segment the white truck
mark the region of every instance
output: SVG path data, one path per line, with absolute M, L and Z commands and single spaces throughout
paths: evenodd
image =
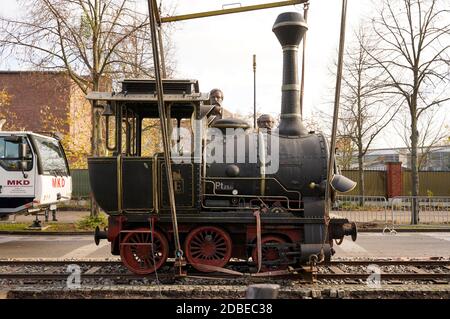
M 9 215 L 22 213 L 29 214 L 36 214 L 36 221 L 40 212 L 44 212 L 47 220 L 49 211 L 53 212 L 54 220 L 58 203 L 70 200 L 72 191 L 72 182 L 68 163 L 62 146 L 58 138 L 36 133 L 21 131 L 16 132 L 0 131 L 0 219 L 7 219 Z

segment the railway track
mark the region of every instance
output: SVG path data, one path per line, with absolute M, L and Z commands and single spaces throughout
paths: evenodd
M 409 280 L 424 281 L 435 283 L 445 284 L 450 282 L 450 260 L 365 260 L 333 261 L 329 263 L 317 265 L 312 274 L 310 267 L 293 269 L 286 271 L 276 271 L 269 273 L 251 273 L 246 263 L 236 261 L 231 264 L 230 268 L 235 270 L 223 272 L 205 273 L 200 273 L 188 268 L 186 279 L 213 280 L 242 279 L 248 281 L 257 281 L 269 277 L 274 279 L 287 280 L 325 281 L 336 280 L 348 283 L 357 283 L 365 280 L 372 274 L 378 274 L 381 281 L 394 281 L 392 282 Z M 143 276 L 132 274 L 118 261 L 96 260 L 0 260 L 0 280 L 49 281 L 67 280 L 71 273 L 68 269 L 69 265 L 77 265 L 82 280 L 110 280 L 122 283 L 130 283 L 144 279 L 148 282 L 157 279 L 161 281 L 171 281 L 181 278 L 176 276 L 171 263 L 161 269 L 157 274 Z

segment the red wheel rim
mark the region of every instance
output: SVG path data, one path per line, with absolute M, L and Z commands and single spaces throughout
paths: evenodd
M 224 267 L 228 262 L 231 257 L 232 251 L 232 242 L 230 237 L 227 232 L 217 227 L 211 226 L 203 226 L 191 231 L 186 238 L 185 245 L 186 257 L 189 263 L 191 263 L 193 267 L 200 271 L 206 272 L 210 272 L 215 270 L 208 270 L 198 265 L 202 265 L 220 267 Z
M 157 230 L 153 230 L 153 249 L 152 246 L 152 238 L 149 229 L 141 228 L 127 234 L 121 244 L 120 253 L 122 261 L 127 268 L 132 272 L 138 274 L 149 274 L 160 268 L 167 260 L 169 249 L 168 241 L 162 233 Z
M 286 269 L 288 265 L 287 264 L 273 265 L 264 265 L 264 261 L 272 261 L 280 259 L 279 249 L 275 247 L 264 247 L 264 244 L 272 243 L 277 244 L 282 244 L 287 242 L 282 238 L 277 236 L 269 235 L 262 237 L 261 242 L 262 247 L 261 250 L 262 259 L 261 271 L 266 272 L 264 271 L 269 271 Z M 259 262 L 258 261 L 257 247 L 255 247 L 252 252 L 252 258 L 255 263 Z

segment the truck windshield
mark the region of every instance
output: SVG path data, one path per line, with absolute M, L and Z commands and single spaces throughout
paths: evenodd
M 40 163 L 44 174 L 57 175 L 69 175 L 67 167 L 64 153 L 59 143 L 55 140 L 37 136 L 33 136 L 39 155 Z

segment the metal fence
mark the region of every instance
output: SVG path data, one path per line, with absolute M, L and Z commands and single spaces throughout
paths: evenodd
M 365 170 L 364 175 L 365 195 L 372 196 L 385 196 L 387 192 L 386 185 L 386 171 Z M 342 174 L 356 182 L 358 182 L 359 178 L 359 174 L 358 170 L 343 170 Z M 359 182 L 356 187 L 349 193 L 345 195 L 359 196 L 360 187 Z
M 450 196 L 450 171 L 419 171 L 419 196 L 430 196 L 434 197 L 439 196 L 443 196 L 447 197 Z M 402 170 L 402 179 L 403 188 L 402 195 L 407 196 L 411 195 L 412 190 L 411 177 L 411 171 L 407 170 Z
M 450 196 L 450 171 L 419 171 L 419 196 Z M 387 185 L 386 176 L 386 171 L 375 171 L 365 170 L 364 173 L 365 195 L 374 196 L 386 196 L 387 192 L 386 185 Z M 411 194 L 412 187 L 411 186 L 411 170 L 402 170 L 402 195 L 407 196 Z M 357 170 L 343 170 L 341 174 L 357 182 L 359 178 Z M 345 195 L 359 195 L 359 184 L 351 192 Z
M 390 212 L 388 202 L 384 196 L 370 196 L 348 195 L 338 195 L 332 209 L 331 215 L 346 218 L 354 222 L 363 223 L 383 223 L 386 225 L 391 224 L 390 217 Z
M 86 169 L 72 169 L 71 171 L 72 183 L 72 198 L 75 199 L 82 199 L 89 198 L 89 195 L 91 191 L 90 187 L 88 170 Z
M 399 196 L 391 199 L 391 214 L 392 226 L 399 225 L 411 224 L 412 220 L 412 205 L 414 200 L 416 200 L 419 207 L 419 224 L 450 224 L 450 197 L 438 196 Z

